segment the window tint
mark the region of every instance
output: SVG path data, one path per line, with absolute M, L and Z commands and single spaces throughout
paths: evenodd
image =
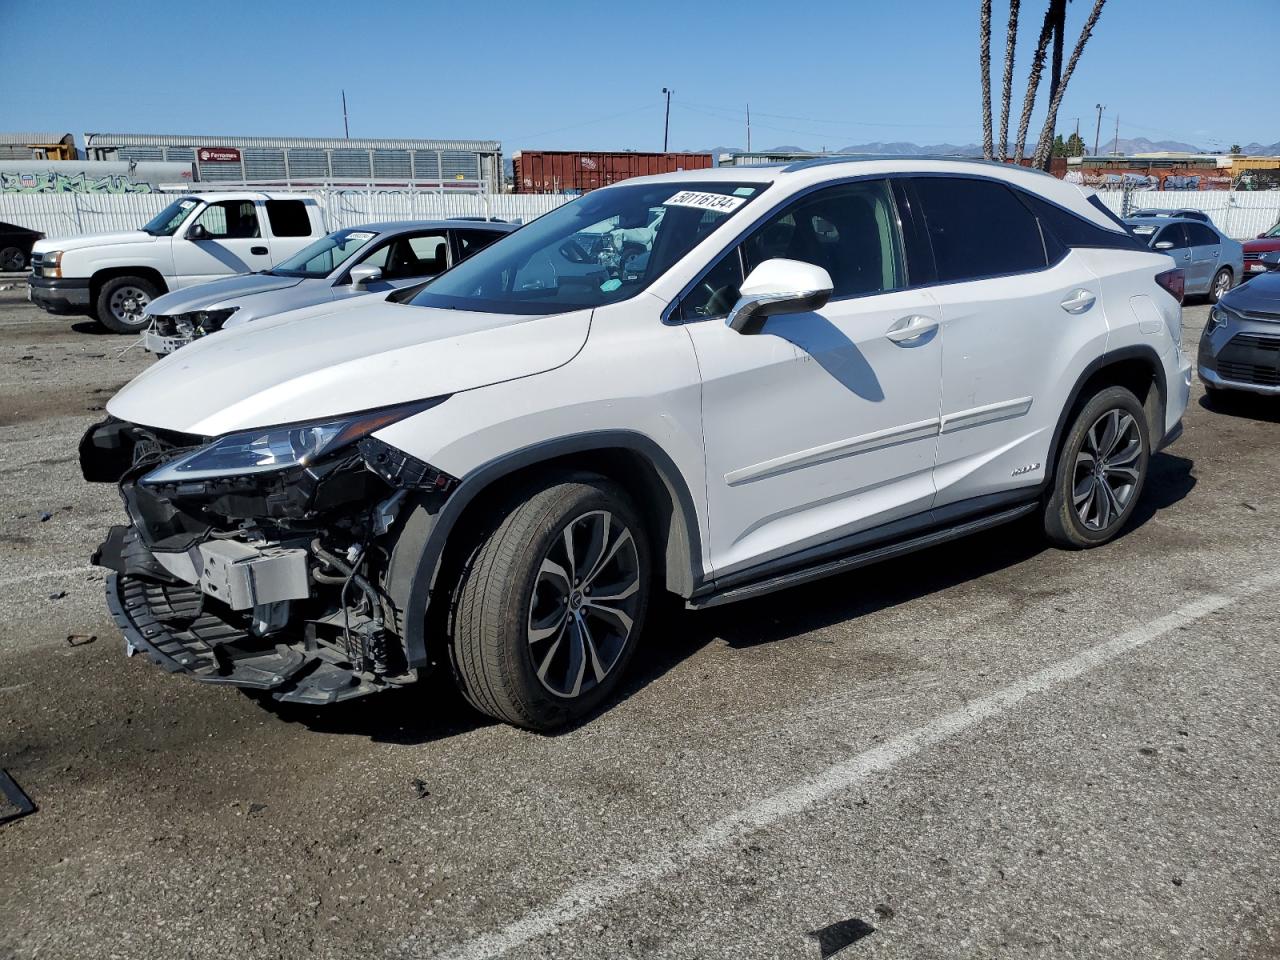
M 787 258 L 811 263 L 825 268 L 832 277 L 834 298 L 873 294 L 905 287 L 906 272 L 894 206 L 885 181 L 861 181 L 824 189 L 801 198 L 764 223 L 744 242 L 742 249 L 747 273 L 769 258 Z
M 678 318 L 685 322 L 726 317 L 737 300 L 743 278 L 738 250 L 730 250 L 711 271 L 703 277 L 681 302 Z
M 257 238 L 261 237 L 254 202 L 246 201 L 224 201 L 211 204 L 200 214 L 197 222 L 204 226 L 211 238 L 232 239 Z
M 447 269 L 447 245 L 445 233 L 441 232 L 402 237 L 391 242 L 383 271 L 384 279 L 404 279 L 436 275 Z
M 464 259 L 477 252 L 495 241 L 505 234 L 490 231 L 474 230 L 460 230 L 455 231 L 460 259 Z
M 995 182 L 952 177 L 916 178 L 915 184 L 935 258 L 939 282 L 960 281 L 1040 269 L 1048 264 L 1037 220 L 1009 188 Z
M 1190 245 L 1195 246 L 1219 245 L 1220 241 L 1218 235 L 1206 225 L 1198 222 L 1193 222 L 1184 225 L 1188 234 Z
M 1162 228 L 1159 232 L 1153 235 L 1150 245 L 1153 249 L 1158 244 L 1164 242 L 1171 243 L 1174 248 L 1183 248 L 1188 246 L 1181 224 L 1172 224 Z
M 297 237 L 308 236 L 312 233 L 305 202 L 298 200 L 268 200 L 265 205 L 267 215 L 273 235 L 280 237 Z
M 1037 216 L 1045 233 L 1046 247 L 1055 247 L 1054 238 L 1067 247 L 1134 249 L 1138 247 L 1126 226 L 1124 233 L 1105 229 L 1084 219 L 1065 209 L 1030 193 L 1019 193 Z M 1058 257 L 1051 248 L 1048 256 L 1051 262 L 1056 262 Z

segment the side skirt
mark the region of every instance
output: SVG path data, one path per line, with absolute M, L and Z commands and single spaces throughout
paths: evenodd
M 723 589 L 690 599 L 685 605 L 690 609 L 702 609 L 752 598 L 831 576 L 842 574 L 861 567 L 924 549 L 1018 519 L 1039 509 L 1040 503 L 1032 501 L 967 520 L 894 542 L 852 553 L 809 566 Z

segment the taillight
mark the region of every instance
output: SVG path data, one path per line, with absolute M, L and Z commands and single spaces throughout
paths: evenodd
M 1183 269 L 1176 268 L 1159 273 L 1155 278 L 1156 283 L 1177 300 L 1180 305 L 1184 302 L 1185 280 Z

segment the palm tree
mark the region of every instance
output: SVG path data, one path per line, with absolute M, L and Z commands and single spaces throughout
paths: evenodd
M 1008 160 L 1008 133 L 1017 32 L 1020 0 L 1010 0 L 1010 10 L 1006 40 L 1006 53 L 1002 89 L 1002 104 L 1000 126 L 1000 153 L 999 157 L 1002 162 Z M 1020 154 L 1015 158 L 1021 160 Z
M 1106 0 L 1096 0 L 1061 78 L 1051 97 L 1034 158 L 1035 165 L 1048 168 L 1053 135 L 1056 127 L 1057 113 L 1069 81 L 1104 7 Z
M 1055 24 L 1053 18 L 1054 9 L 1052 3 L 1045 15 L 1035 52 L 1033 56 L 1014 150 L 1015 157 L 1021 158 L 1024 154 L 1029 125 L 1043 71 L 1049 42 L 1054 33 Z
M 991 100 L 990 58 L 991 20 L 992 0 L 982 0 L 980 11 L 980 59 L 982 79 L 983 117 L 983 155 L 985 159 L 993 159 L 993 142 Z

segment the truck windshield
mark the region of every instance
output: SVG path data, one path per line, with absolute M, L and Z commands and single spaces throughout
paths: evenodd
M 769 185 L 762 182 L 662 182 L 627 184 L 596 190 L 551 212 L 489 246 L 434 280 L 409 302 L 415 305 L 485 312 L 533 315 L 591 308 L 628 299 L 656 280 L 698 243 L 721 226 Z
M 176 200 L 167 206 L 151 220 L 142 227 L 143 231 L 154 236 L 172 236 L 188 215 L 200 203 L 197 199 L 190 197 L 184 197 Z
M 267 272 L 271 275 L 319 279 L 327 276 L 378 235 L 374 231 L 352 230 L 340 230 L 309 245 L 293 256 Z

